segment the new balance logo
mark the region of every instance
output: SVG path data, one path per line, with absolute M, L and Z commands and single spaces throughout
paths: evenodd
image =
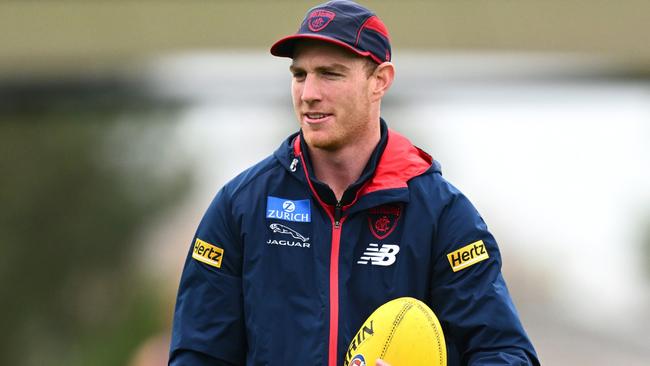
M 398 245 L 388 244 L 378 245 L 380 244 L 370 243 L 368 247 L 360 258 L 357 262 L 357 264 L 366 264 L 370 263 L 371 265 L 388 266 L 392 265 L 396 260 L 396 256 L 400 249 Z

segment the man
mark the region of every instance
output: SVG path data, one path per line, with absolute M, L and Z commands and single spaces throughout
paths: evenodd
M 500 272 L 501 260 L 497 245 L 478 213 L 462 194 L 442 178 L 438 164 L 430 156 L 412 145 L 406 138 L 389 129 L 380 116 L 380 103 L 395 77 L 388 32 L 382 21 L 368 10 L 350 1 L 332 1 L 309 10 L 297 34 L 276 41 L 270 53 L 291 59 L 293 105 L 301 130 L 286 139 L 273 155 L 239 175 L 220 190 L 200 224 L 187 257 L 176 304 L 170 358 L 170 365 L 318 365 L 339 366 L 347 363 L 346 349 L 357 329 L 374 309 L 393 298 L 411 296 L 427 302 L 440 319 L 447 340 L 449 365 L 538 365 L 536 354 L 521 325 Z

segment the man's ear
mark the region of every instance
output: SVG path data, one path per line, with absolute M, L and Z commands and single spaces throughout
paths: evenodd
M 393 83 L 394 78 L 395 74 L 395 69 L 392 63 L 387 61 L 377 66 L 371 77 L 374 79 L 370 90 L 371 94 L 372 101 L 376 101 L 381 99 Z

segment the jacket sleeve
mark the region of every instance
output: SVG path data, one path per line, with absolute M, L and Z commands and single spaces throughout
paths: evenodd
M 524 330 L 512 301 L 501 273 L 501 257 L 496 243 L 482 218 L 467 198 L 458 191 L 454 191 L 439 218 L 434 246 L 434 264 L 430 304 L 443 325 L 450 357 L 460 357 L 460 360 L 449 359 L 449 364 L 474 365 L 539 365 L 535 351 Z
M 187 365 L 241 365 L 245 363 L 246 348 L 241 271 L 242 255 L 242 245 L 231 210 L 231 201 L 226 187 L 217 194 L 200 223 L 186 259 L 177 296 L 173 324 L 169 364 L 174 366 Z

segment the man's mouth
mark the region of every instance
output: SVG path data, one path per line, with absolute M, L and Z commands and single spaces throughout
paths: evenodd
M 324 120 L 328 117 L 332 115 L 331 114 L 319 113 L 305 113 L 304 115 L 306 118 L 307 122 L 320 122 Z

